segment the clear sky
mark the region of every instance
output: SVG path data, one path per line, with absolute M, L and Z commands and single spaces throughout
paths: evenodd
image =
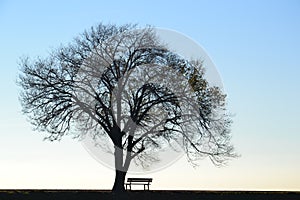
M 159 172 L 143 175 L 155 178 L 151 189 L 232 189 L 255 190 L 300 190 L 300 77 L 300 1 L 295 0 L 269 1 L 188 1 L 163 1 L 159 0 L 145 1 L 63 1 L 59 0 L 45 1 L 26 1 L 0 0 L 0 107 L 0 188 L 51 188 L 110 189 L 113 183 L 114 171 L 102 166 L 90 156 L 76 140 L 66 137 L 62 141 L 53 143 L 43 140 L 45 134 L 33 131 L 31 126 L 21 112 L 21 107 L 18 98 L 19 89 L 15 84 L 18 71 L 18 58 L 24 54 L 32 57 L 46 55 L 53 47 L 70 42 L 77 34 L 99 22 L 120 24 L 129 23 L 137 23 L 142 26 L 149 25 L 176 30 L 190 37 L 203 46 L 216 65 L 222 78 L 225 89 L 228 95 L 228 107 L 230 112 L 234 114 L 232 132 L 232 140 L 238 152 L 242 157 L 231 162 L 225 168 L 216 168 L 208 160 L 204 160 L 196 170 L 186 162 L 185 158 Z

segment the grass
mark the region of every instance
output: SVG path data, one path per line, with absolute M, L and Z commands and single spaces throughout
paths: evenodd
M 0 190 L 0 200 L 69 200 L 80 200 L 78 199 L 93 200 L 95 199 L 100 200 L 115 200 L 113 199 L 127 200 L 131 199 L 136 200 L 158 200 L 162 199 L 171 200 L 198 200 L 196 199 L 203 200 L 254 200 L 300 200 L 300 191 L 298 192 L 278 191 L 274 192 L 268 191 L 187 191 L 165 190 L 155 190 L 145 191 L 137 190 L 129 191 L 122 195 L 114 193 L 110 191 L 100 190 Z

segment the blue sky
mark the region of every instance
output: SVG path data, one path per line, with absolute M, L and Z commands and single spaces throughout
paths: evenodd
M 21 115 L 21 108 L 18 98 L 19 89 L 15 84 L 18 71 L 18 60 L 20 56 L 27 55 L 32 57 L 46 55 L 53 48 L 69 42 L 82 31 L 99 22 L 120 24 L 129 23 L 137 23 L 141 26 L 148 25 L 176 30 L 190 37 L 203 46 L 216 65 L 222 78 L 228 97 L 228 109 L 235 115 L 232 130 L 233 142 L 242 157 L 233 161 L 226 168 L 216 168 L 206 160 L 195 170 L 183 159 L 168 168 L 156 173 L 146 175 L 154 178 L 153 189 L 247 189 L 270 190 L 300 190 L 300 127 L 299 123 L 300 109 L 299 77 L 300 73 L 300 1 L 279 1 L 125 1 L 16 1 L 0 0 L 0 85 L 1 95 L 0 104 L 1 108 L 0 119 L 0 188 L 111 188 L 115 172 L 102 166 L 90 157 L 77 141 L 67 137 L 60 142 L 51 143 L 43 140 L 44 134 L 33 131 L 25 116 Z M 180 178 L 183 182 L 175 182 L 176 178 Z

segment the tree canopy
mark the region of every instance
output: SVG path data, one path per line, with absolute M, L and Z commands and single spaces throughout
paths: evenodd
M 72 43 L 60 47 L 52 51 L 48 57 L 35 59 L 23 58 L 20 63 L 21 71 L 18 82 L 22 89 L 20 97 L 24 113 L 26 113 L 36 130 L 48 132 L 48 140 L 58 140 L 65 135 L 71 133 L 76 137 L 82 138 L 89 134 L 102 139 L 108 136 L 114 145 L 115 149 L 115 155 L 116 179 L 114 188 L 122 188 L 122 183 L 132 160 L 145 167 L 155 161 L 152 151 L 175 143 L 180 145 L 186 153 L 188 160 L 197 165 L 199 160 L 205 157 L 209 157 L 215 165 L 223 165 L 228 158 L 236 156 L 234 149 L 230 142 L 230 128 L 231 120 L 226 110 L 226 96 L 221 89 L 215 86 L 211 86 L 205 78 L 205 71 L 202 60 L 187 60 L 168 49 L 167 45 L 164 45 L 151 27 L 139 28 L 134 25 L 126 25 L 120 26 L 99 24 L 74 39 Z M 117 177 L 123 171 L 123 179 Z M 118 185 L 117 180 L 122 179 Z

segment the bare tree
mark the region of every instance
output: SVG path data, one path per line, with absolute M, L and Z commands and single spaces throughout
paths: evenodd
M 100 138 L 108 136 L 114 145 L 114 151 L 116 175 L 113 191 L 123 191 L 126 173 L 132 160 L 143 166 L 155 161 L 155 157 L 151 153 L 153 149 L 160 149 L 167 145 L 180 144 L 187 155 L 188 160 L 197 165 L 199 159 L 208 157 L 217 165 L 223 165 L 228 158 L 236 156 L 233 147 L 230 143 L 230 117 L 226 114 L 225 103 L 225 94 L 217 87 L 210 86 L 204 76 L 204 70 L 201 61 L 193 60 L 189 61 L 172 52 L 160 42 L 151 27 L 140 29 L 133 25 L 116 26 L 99 24 L 79 36 L 71 44 L 55 49 L 46 59 L 38 58 L 32 61 L 28 58 L 22 59 L 20 63 L 21 71 L 18 82 L 22 89 L 20 97 L 23 108 L 23 112 L 27 114 L 35 128 L 40 131 L 45 131 L 49 133 L 48 139 L 52 141 L 61 139 L 61 137 L 72 132 L 77 137 L 81 138 L 90 133 Z

